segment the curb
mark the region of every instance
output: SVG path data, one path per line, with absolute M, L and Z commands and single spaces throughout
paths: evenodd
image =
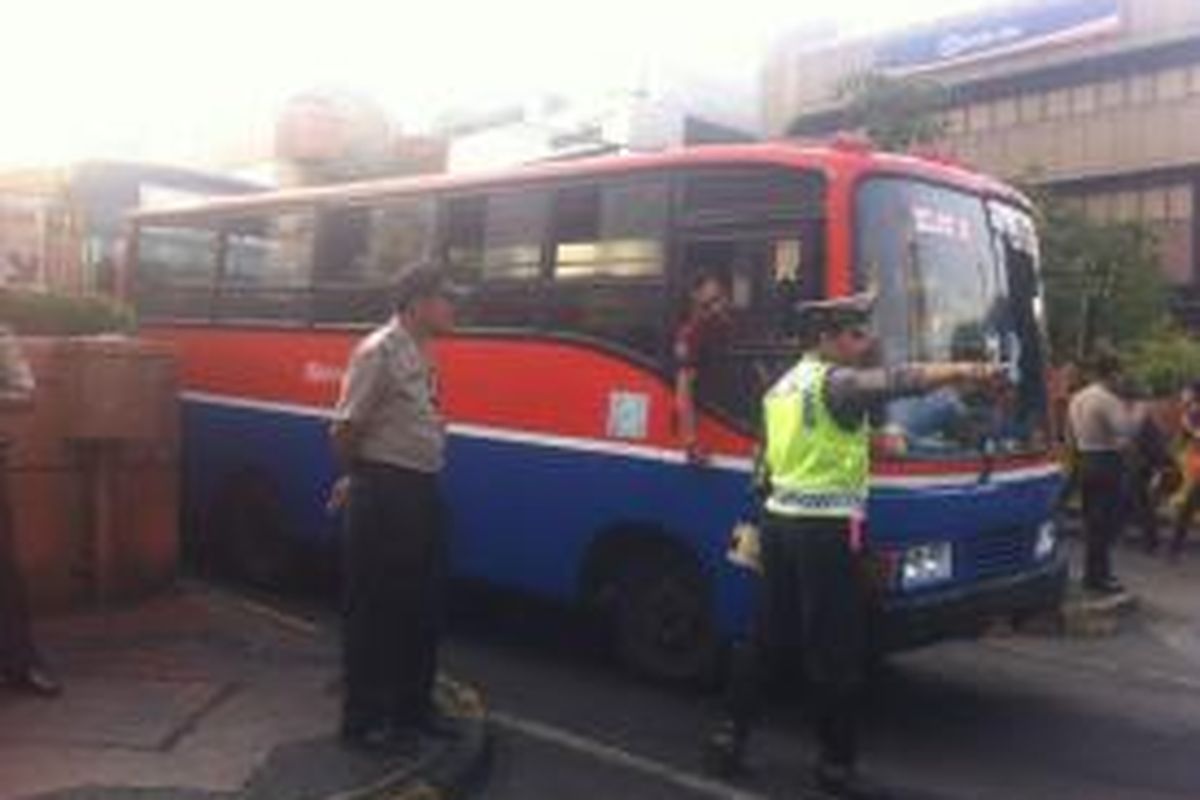
M 1091 597 L 1071 590 L 1058 608 L 1028 620 L 1019 626 L 1020 632 L 1074 638 L 1103 638 L 1119 634 L 1122 622 L 1140 611 L 1142 604 L 1137 596 L 1127 592 L 1105 597 Z
M 452 800 L 463 797 L 471 787 L 483 774 L 490 760 L 491 736 L 485 703 L 481 694 L 475 689 L 445 677 L 438 677 L 437 701 L 443 713 L 454 720 L 460 731 L 460 738 L 455 742 L 413 763 L 406 764 L 369 785 L 328 795 L 323 800 Z

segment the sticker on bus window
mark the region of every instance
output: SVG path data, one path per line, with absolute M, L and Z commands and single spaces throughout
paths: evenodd
M 797 282 L 800 277 L 800 268 L 802 261 L 802 244 L 800 239 L 779 240 L 775 245 L 774 280 L 776 284 Z
M 607 435 L 611 438 L 630 440 L 642 440 L 647 437 L 648 429 L 649 398 L 646 394 L 623 391 L 615 391 L 610 394 L 607 428 Z
M 924 206 L 914 206 L 913 211 L 914 226 L 917 233 L 940 236 L 959 240 L 964 242 L 971 241 L 971 228 L 969 220 L 951 213 Z

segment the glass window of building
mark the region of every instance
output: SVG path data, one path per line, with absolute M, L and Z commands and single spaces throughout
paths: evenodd
M 1168 194 L 1166 188 L 1152 188 L 1142 192 L 1141 205 L 1141 218 L 1147 221 L 1161 221 L 1168 218 Z
M 1044 93 L 1038 92 L 1031 92 L 1021 95 L 1019 101 L 1019 116 L 1021 121 L 1025 123 L 1039 122 L 1045 118 L 1045 106 L 1046 98 Z
M 1186 96 L 1188 89 L 1189 77 L 1187 68 L 1180 67 L 1167 69 L 1160 71 L 1157 76 L 1157 96 L 1160 101 L 1167 101 L 1178 100 Z
M 1191 220 L 1193 216 L 1194 200 L 1193 188 L 1187 184 L 1179 184 L 1171 188 L 1168 193 L 1168 213 L 1170 218 L 1174 220 Z
M 1117 192 L 1114 205 L 1114 219 L 1120 222 L 1129 222 L 1136 221 L 1141 218 L 1140 199 L 1140 192 L 1133 190 L 1126 190 Z
M 1154 73 L 1134 75 L 1130 80 L 1130 103 L 1134 105 L 1141 105 L 1153 103 L 1156 99 L 1156 77 Z
M 966 113 L 966 109 L 959 107 L 951 109 L 944 113 L 943 117 L 946 133 L 949 135 L 960 135 L 966 132 L 967 128 Z
M 1016 98 L 1004 98 L 996 102 L 994 108 L 994 122 L 997 128 L 1004 128 L 1011 127 L 1018 123 L 1018 103 Z
M 1104 83 L 1100 86 L 1099 97 L 1100 106 L 1107 109 L 1123 107 L 1127 102 L 1126 94 L 1127 96 L 1128 85 L 1126 81 L 1118 78 Z
M 1058 89 L 1052 91 L 1047 94 L 1047 117 L 1051 119 L 1061 119 L 1069 116 L 1071 112 L 1070 89 Z
M 1075 87 L 1071 91 L 1071 112 L 1073 116 L 1081 116 L 1093 113 L 1097 105 L 1097 99 L 1098 87 L 1092 83 Z
M 992 126 L 991 105 L 986 103 L 976 103 L 968 107 L 968 129 L 972 132 L 981 132 L 989 130 Z

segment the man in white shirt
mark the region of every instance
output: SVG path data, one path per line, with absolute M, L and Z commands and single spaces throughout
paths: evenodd
M 432 693 L 435 674 L 443 536 L 438 477 L 444 463 L 445 427 L 439 408 L 434 367 L 429 351 L 432 338 L 452 330 L 451 288 L 433 266 L 418 266 L 401 276 L 394 318 L 361 341 L 351 358 L 330 432 L 334 449 L 346 475 L 335 490 L 335 504 L 345 501 L 343 662 L 345 690 L 341 726 L 342 740 L 351 747 L 378 751 L 410 746 L 418 734 L 453 735 L 453 729 L 435 714 Z
M 1107 351 L 1097 355 L 1094 368 L 1095 379 L 1072 398 L 1068 410 L 1068 430 L 1072 444 L 1079 455 L 1086 547 L 1083 583 L 1086 589 L 1101 594 L 1119 593 L 1124 589 L 1112 573 L 1111 547 L 1123 527 L 1126 483 L 1124 456 L 1134 430 L 1135 420 L 1128 403 L 1119 393 L 1120 362 L 1114 353 Z

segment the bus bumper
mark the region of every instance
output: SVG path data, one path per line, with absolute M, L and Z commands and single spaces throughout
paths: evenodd
M 950 638 L 976 636 L 991 622 L 1052 610 L 1060 605 L 1066 589 L 1067 565 L 1064 549 L 1060 551 L 1049 561 L 1033 570 L 966 586 L 958 586 L 909 597 L 891 597 L 884 601 L 875 641 L 876 648 L 884 652 L 910 649 Z

